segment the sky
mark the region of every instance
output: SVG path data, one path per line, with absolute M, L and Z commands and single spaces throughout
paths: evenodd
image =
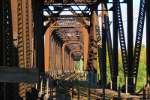
M 134 45 L 135 43 L 136 34 L 137 28 L 137 23 L 138 19 L 139 9 L 140 0 L 133 0 L 133 16 L 134 14 L 133 18 L 134 24 L 133 22 L 134 26 L 133 25 L 134 28 Z M 126 4 L 122 4 L 121 7 L 122 13 L 122 17 L 124 28 L 126 42 L 127 45 L 127 8 Z M 145 24 L 144 26 L 143 37 L 142 44 L 146 45 L 146 33 Z M 109 12 L 109 16 L 112 16 L 112 12 Z M 113 27 L 112 29 L 112 27 L 112 23 L 110 27 L 111 27 L 110 30 L 111 28 L 111 34 L 112 32 Z M 112 17 L 109 17 L 110 21 L 112 21 Z M 108 8 L 112 6 L 112 4 L 111 6 L 109 3 Z
M 139 8 L 140 0 L 133 0 L 133 13 L 134 17 L 133 15 L 134 23 L 133 22 L 134 27 L 134 43 L 135 45 L 136 32 L 137 28 L 137 24 L 138 18 Z M 126 42 L 127 45 L 127 8 L 126 4 L 121 4 L 122 16 L 122 17 L 124 28 Z M 144 28 L 143 37 L 142 44 L 146 45 L 146 31 L 145 26 L 144 24 Z M 72 13 L 70 11 L 66 11 L 61 13 L 63 15 L 67 15 L 65 14 L 69 15 Z M 112 13 L 110 10 L 109 15 L 110 22 L 112 22 Z M 113 27 L 112 24 L 110 25 L 111 33 L 112 35 L 112 31 Z M 111 3 L 110 3 L 108 4 L 108 8 L 113 6 L 112 5 Z M 72 8 L 75 9 L 79 10 L 79 8 L 75 6 Z M 80 9 L 84 9 L 86 7 L 80 7 Z M 52 10 L 54 9 L 52 7 L 48 7 Z M 114 0 L 109 0 L 109 2 L 111 2 Z M 120 0 L 120 2 L 122 1 L 124 0 Z M 44 13 L 46 13 L 45 11 Z

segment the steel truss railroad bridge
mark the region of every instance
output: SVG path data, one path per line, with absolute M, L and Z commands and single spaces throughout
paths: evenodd
M 101 80 L 95 78 L 91 81 L 101 81 L 105 88 L 107 83 L 106 66 L 106 52 L 108 52 L 110 71 L 112 83 L 112 90 L 117 90 L 118 64 L 118 49 L 120 45 L 124 75 L 126 86 L 126 90 L 130 93 L 134 93 L 136 86 L 140 55 L 142 40 L 144 24 L 146 21 L 146 57 L 147 79 L 147 85 L 150 81 L 150 20 L 150 0 L 140 0 L 140 4 L 137 28 L 136 33 L 136 39 L 137 40 L 133 41 L 133 0 L 62 0 L 0 0 L 0 69 L 0 96 L 5 100 L 10 100 L 10 98 L 13 100 L 19 96 L 26 99 L 26 93 L 30 88 L 34 87 L 33 83 L 41 83 L 44 78 L 51 80 L 56 78 L 56 77 L 65 75 L 67 72 L 71 76 L 75 71 L 75 63 L 81 59 L 83 60 L 83 70 L 89 73 L 93 73 L 91 77 L 96 77 L 96 73 L 98 72 L 97 66 L 97 60 L 99 57 L 99 64 L 100 68 Z M 122 19 L 122 14 L 121 7 L 122 3 L 127 5 L 127 42 L 125 36 L 124 27 Z M 109 18 L 111 17 L 113 18 L 113 31 L 110 31 L 110 23 Z M 113 16 L 109 16 L 108 12 L 112 12 Z M 108 9 L 107 4 L 113 5 Z M 39 88 L 41 84 L 37 84 L 37 88 Z

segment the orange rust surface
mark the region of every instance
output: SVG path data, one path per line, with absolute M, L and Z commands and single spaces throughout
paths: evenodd
M 52 33 L 54 29 L 50 28 L 48 28 L 45 34 L 45 47 L 44 51 L 45 63 L 45 72 L 48 72 L 49 70 L 50 64 L 49 63 L 50 59 L 49 54 L 50 56 L 50 39 L 51 33 Z
M 55 21 L 54 23 L 50 25 L 48 29 L 46 30 L 45 35 L 45 51 L 44 49 L 45 53 L 45 72 L 47 73 L 48 72 L 50 67 L 51 67 L 49 62 L 50 60 L 50 37 L 52 33 L 55 29 L 51 27 L 51 26 L 55 24 Z M 84 61 L 84 70 L 88 69 L 87 68 L 87 64 L 88 54 L 88 48 L 89 44 L 88 46 L 89 40 L 89 34 L 87 30 L 88 29 L 81 27 L 83 28 L 79 28 L 79 32 L 80 31 L 82 35 L 83 47 L 83 51 L 84 55 L 83 53 Z M 63 43 L 62 50 L 62 69 L 63 71 L 64 63 L 64 49 L 66 44 L 70 43 L 72 42 L 69 42 L 64 45 Z M 78 41 L 79 44 L 82 42 Z M 74 43 L 78 43 L 76 42 L 74 41 Z
M 75 44 L 80 44 L 80 42 L 78 41 L 67 41 L 69 42 L 65 42 L 62 47 L 62 68 L 63 70 L 65 66 L 64 65 L 65 61 L 63 60 L 65 59 L 64 56 L 64 52 L 66 45 Z
M 71 55 L 75 52 L 80 52 L 80 49 L 75 49 L 71 51 L 70 50 L 69 57 L 69 62 L 70 68 L 69 66 L 70 72 L 72 70 L 74 66 L 73 67 L 72 63 L 71 59 L 72 61 L 72 56 Z
M 83 55 L 84 57 L 84 70 L 87 70 L 87 63 L 88 57 L 88 53 L 89 39 L 89 34 L 86 28 L 80 28 L 80 30 L 83 35 L 83 44 L 84 48 L 83 46 L 84 51 L 83 49 L 84 53 Z

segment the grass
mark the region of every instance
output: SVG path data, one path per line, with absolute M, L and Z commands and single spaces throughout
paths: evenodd
M 141 52 L 139 66 L 138 75 L 136 89 L 137 92 L 143 88 L 144 84 L 145 86 L 146 80 L 146 48 L 143 46 L 142 45 Z M 124 77 L 123 67 L 122 63 L 121 52 L 119 49 L 119 55 L 118 59 L 119 57 L 118 64 L 119 69 L 118 74 L 118 85 L 123 86 L 125 84 Z M 109 84 L 111 80 L 110 73 L 110 69 L 109 65 L 108 52 L 107 54 L 107 58 L 106 56 L 107 62 L 106 60 L 107 70 L 107 81 Z M 83 66 L 83 61 L 80 60 L 80 61 L 76 63 L 76 68 L 77 70 L 81 70 L 82 69 L 81 66 Z M 100 79 L 100 72 L 99 63 L 98 54 L 97 57 L 97 71 L 98 69 L 97 74 L 99 81 Z
M 138 75 L 137 82 L 136 91 L 139 91 L 146 83 L 146 48 L 143 46 L 142 45 L 140 59 L 139 66 Z
M 145 85 L 146 81 L 146 48 L 143 46 L 142 45 L 140 59 L 138 72 L 137 83 L 136 88 L 136 92 L 140 91 L 143 86 Z M 119 69 L 118 76 L 118 85 L 119 83 L 121 87 L 122 86 L 125 84 L 124 80 L 123 65 L 122 64 L 121 53 L 119 49 L 119 56 L 118 65 Z M 107 55 L 107 82 L 109 83 L 111 81 L 110 74 L 110 69 L 109 64 L 108 53 Z M 100 77 L 99 64 L 98 65 L 98 77 Z M 97 64 L 99 62 L 97 59 Z

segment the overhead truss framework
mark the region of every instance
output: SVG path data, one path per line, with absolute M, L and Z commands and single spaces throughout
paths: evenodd
M 43 6 L 44 20 L 46 24 L 45 27 L 54 21 L 58 21 L 60 24 L 59 20 L 64 22 L 65 24 L 63 24 L 59 26 L 55 26 L 53 27 L 64 28 L 79 28 L 75 26 L 83 27 L 87 28 L 89 33 L 94 33 L 93 35 L 89 34 L 89 44 L 92 48 L 89 48 L 89 60 L 93 59 L 97 56 L 93 55 L 98 52 L 94 49 L 98 47 L 91 45 L 95 44 L 95 33 L 99 33 L 97 31 L 98 29 L 95 30 L 95 27 L 96 23 L 94 23 L 96 17 L 95 12 L 100 11 L 104 12 L 105 11 L 113 11 L 113 20 L 114 18 L 113 27 L 114 25 L 113 34 L 113 44 L 114 45 L 110 44 L 112 41 L 105 40 L 103 44 L 106 45 L 105 42 L 109 42 L 108 45 L 111 48 L 108 48 L 110 59 L 111 65 L 110 63 L 110 68 L 112 68 L 112 71 L 115 70 L 113 73 L 114 74 L 112 78 L 114 82 L 117 81 L 118 69 L 118 38 L 119 38 L 121 50 L 122 58 L 124 73 L 125 78 L 128 79 L 128 86 L 129 92 L 134 92 L 136 84 L 138 71 L 140 52 L 141 44 L 143 32 L 144 19 L 145 17 L 146 0 L 141 0 L 139 12 L 139 18 L 137 28 L 137 37 L 135 43 L 135 48 L 133 48 L 133 1 L 131 0 L 45 0 Z M 122 19 L 121 3 L 126 3 L 127 5 L 127 14 L 128 20 L 127 18 L 128 24 L 128 29 L 127 27 L 128 33 L 127 42 L 126 41 L 124 29 Z M 77 25 L 77 23 L 73 25 L 73 24 L 65 22 L 66 19 L 72 21 L 69 19 L 75 19 L 82 23 L 82 26 Z M 101 4 L 107 5 L 108 3 L 112 3 L 113 5 L 111 8 L 107 9 L 98 8 L 98 5 Z M 106 40 L 109 36 L 110 32 L 107 30 L 111 27 L 109 27 L 109 19 L 104 21 L 104 24 L 108 26 L 108 29 L 102 34 L 107 33 Z M 111 57 L 110 54 L 114 56 L 114 61 Z M 105 48 L 106 50 L 106 46 L 102 46 L 103 50 Z M 104 63 L 103 63 L 105 66 L 106 61 L 103 59 Z M 104 19 L 107 18 L 107 14 Z M 91 65 L 89 61 L 88 65 Z M 114 84 L 117 86 L 117 82 Z M 64 34 L 65 32 L 67 30 L 64 30 Z M 126 42 L 127 46 L 126 48 Z
M 147 12 L 147 41 L 147 63 L 148 83 L 150 80 L 150 67 L 149 60 L 150 56 L 149 51 L 149 36 L 149 15 L 149 6 L 146 6 L 147 2 L 150 5 L 149 0 L 141 0 L 140 6 L 135 45 L 133 49 L 133 2 L 130 0 L 25 0 L 0 0 L 0 19 L 2 20 L 0 23 L 0 49 L 1 61 L 0 63 L 1 67 L 0 71 L 2 75 L 0 76 L 12 74 L 14 69 L 13 66 L 18 66 L 17 71 L 23 74 L 23 73 L 29 76 L 30 71 L 26 73 L 27 69 L 36 70 L 31 72 L 30 76 L 38 76 L 37 69 L 38 67 L 41 76 L 46 74 L 51 70 L 53 75 L 59 70 L 65 70 L 64 72 L 69 69 L 72 70 L 70 66 L 74 66 L 74 62 L 77 58 L 81 58 L 83 56 L 85 70 L 92 71 L 96 74 L 97 68 L 97 59 L 98 49 L 101 49 L 100 58 L 101 68 L 103 67 L 105 68 L 101 70 L 103 78 L 106 83 L 106 54 L 107 50 L 106 46 L 108 46 L 108 52 L 111 72 L 113 85 L 113 89 L 117 89 L 118 63 L 118 38 L 119 38 L 121 47 L 122 61 L 124 70 L 125 78 L 127 78 L 129 82 L 127 82 L 129 91 L 133 93 L 135 89 L 137 78 L 141 47 L 143 31 L 144 24 L 145 12 Z M 123 22 L 122 21 L 121 3 L 127 3 L 128 31 L 128 37 L 127 42 L 125 42 Z M 111 41 L 109 15 L 107 11 L 113 11 L 113 41 Z M 106 14 L 102 15 L 101 27 L 102 33 L 100 33 L 98 10 Z M 112 3 L 113 5 L 109 10 L 106 6 L 108 3 Z M 106 8 L 98 8 L 98 4 L 104 4 Z M 19 81 L 24 78 L 24 81 L 30 78 L 21 76 L 18 80 Z M 3 73 L 3 70 L 9 72 L 9 74 Z M 18 74 L 13 74 L 15 75 L 11 77 L 14 79 Z M 19 87 L 27 86 L 23 83 Z M 32 79 L 30 81 L 34 79 L 37 80 L 35 77 L 29 77 Z M 6 68 L 7 69 L 2 69 L 2 67 L 6 66 Z M 126 43 L 128 43 L 128 48 L 126 48 Z M 0 78 L 0 82 L 5 80 Z M 44 39 L 45 41 L 45 49 L 44 46 Z M 8 68 L 7 67 L 12 67 L 12 69 Z M 25 71 L 21 69 L 22 67 Z
M 66 4 L 80 4 L 89 5 L 97 3 L 112 3 L 112 0 L 44 0 L 44 4 L 61 4 L 59 3 Z M 121 0 L 121 3 L 125 3 L 127 1 L 125 0 Z

